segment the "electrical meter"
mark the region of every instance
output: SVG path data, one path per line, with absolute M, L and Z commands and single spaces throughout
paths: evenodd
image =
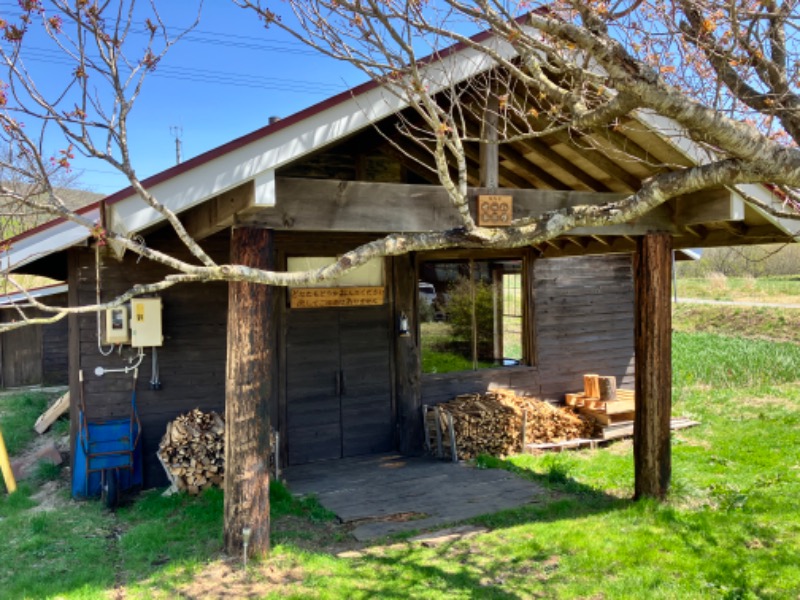
M 106 310 L 105 332 L 105 344 L 119 344 L 128 343 L 130 339 L 128 311 L 127 305 L 118 307 L 112 308 Z
M 131 314 L 130 321 L 131 343 L 132 347 L 151 347 L 162 346 L 163 342 L 162 325 L 162 307 L 161 298 L 133 298 L 131 302 Z

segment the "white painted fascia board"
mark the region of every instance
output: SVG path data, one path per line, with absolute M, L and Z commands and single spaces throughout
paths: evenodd
M 11 293 L 4 296 L 0 296 L 0 306 L 11 305 L 27 301 L 27 296 L 34 298 L 42 298 L 67 292 L 68 288 L 67 284 L 58 284 L 31 290 L 28 290 L 27 295 L 20 292 Z
M 163 205 L 177 214 L 252 179 L 256 181 L 256 206 L 275 206 L 274 170 L 335 141 L 373 124 L 407 106 L 405 100 L 384 87 L 376 86 L 366 92 L 336 104 L 251 143 L 153 186 L 148 189 Z M 468 78 L 493 66 L 495 62 L 488 55 L 474 48 L 466 48 L 425 66 L 425 77 L 433 91 L 438 91 Z M 162 216 L 137 196 L 132 195 L 109 206 L 113 215 L 109 223 L 124 224 L 124 233 L 140 231 L 163 220 Z M 506 58 L 514 57 L 514 51 L 510 44 L 493 38 L 485 43 Z
M 697 165 L 707 164 L 717 159 L 716 153 L 692 140 L 687 133 L 685 128 L 676 121 L 647 109 L 637 109 L 633 114 L 633 118 L 644 125 L 691 162 Z
M 741 184 L 733 187 L 734 194 L 756 212 L 761 215 L 768 221 L 785 233 L 793 237 L 800 235 L 800 220 L 789 219 L 776 216 L 751 202 L 747 202 L 747 198 L 751 197 L 762 203 L 770 206 L 777 211 L 785 211 L 786 209 L 779 195 L 767 188 L 766 186 L 758 184 Z
M 45 256 L 84 242 L 91 236 L 91 232 L 84 226 L 71 221 L 64 221 L 50 226 L 16 241 L 12 240 L 10 249 L 0 254 L 0 273 L 19 269 L 25 265 Z M 81 214 L 81 216 L 91 222 L 100 222 L 100 211 L 99 207 Z
M 662 138 L 692 162 L 698 165 L 710 163 L 718 158 L 714 152 L 692 140 L 686 133 L 686 129 L 672 119 L 647 110 L 640 109 L 635 113 L 636 118 L 645 125 L 660 132 L 667 132 Z M 767 204 L 778 210 L 783 210 L 783 204 L 778 196 L 765 185 L 755 183 L 738 185 L 733 187 L 733 213 L 738 216 L 738 220 L 744 220 L 744 207 L 745 203 L 771 223 L 789 235 L 795 236 L 800 233 L 800 221 L 777 217 L 754 204 L 747 201 L 747 197 L 751 196 L 762 203 Z

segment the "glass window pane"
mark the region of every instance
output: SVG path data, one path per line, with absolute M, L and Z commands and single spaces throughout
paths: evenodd
M 420 265 L 419 297 L 419 316 L 423 373 L 442 373 L 517 365 L 523 361 L 522 340 L 522 310 L 521 259 L 503 260 L 426 261 Z

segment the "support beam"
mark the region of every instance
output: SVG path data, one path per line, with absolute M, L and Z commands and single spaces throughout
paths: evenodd
M 255 202 L 255 187 L 253 182 L 249 182 L 215 197 L 204 203 L 187 211 L 180 217 L 189 235 L 195 240 L 199 241 L 217 232 L 232 226 L 237 215 L 253 206 Z
M 492 89 L 489 94 L 484 112 L 483 124 L 480 147 L 479 178 L 479 186 L 492 189 L 499 187 L 499 157 L 498 134 L 498 116 L 499 104 L 497 96 Z
M 278 201 L 275 207 L 239 217 L 239 225 L 254 224 L 277 230 L 363 232 L 380 232 L 399 231 L 410 232 L 444 230 L 460 226 L 461 222 L 444 188 L 439 185 L 420 185 L 293 178 L 277 178 Z M 514 218 L 532 217 L 551 210 L 584 204 L 598 205 L 623 199 L 626 194 L 500 188 L 492 190 L 470 187 L 469 192 L 472 214 L 476 214 L 476 197 L 483 193 L 495 193 L 512 196 L 514 200 Z M 653 217 L 645 216 L 638 220 L 645 224 L 623 228 L 626 232 L 637 236 L 653 228 L 666 229 L 673 227 L 667 209 L 657 210 Z M 599 230 L 591 234 L 604 235 Z
M 670 436 L 672 369 L 671 364 L 671 296 L 672 243 L 670 234 L 654 233 L 638 238 L 634 261 L 635 315 L 635 396 L 634 447 L 635 499 L 647 497 L 666 499 L 671 475 L 671 445 Z
M 398 448 L 403 454 L 416 454 L 422 451 L 424 438 L 422 425 L 421 402 L 421 361 L 418 341 L 419 327 L 417 320 L 418 286 L 414 256 L 404 255 L 392 259 L 394 288 L 394 322 L 396 328 L 402 313 L 409 317 L 410 336 L 400 336 L 398 331 L 394 330 L 396 365 L 395 370 L 397 412 L 399 437 Z
M 274 387 L 276 327 L 274 321 L 277 294 L 274 287 L 248 283 L 230 282 L 229 291 L 226 384 L 226 424 L 224 504 L 224 547 L 229 556 L 237 556 L 243 553 L 243 529 L 248 528 L 252 531 L 248 555 L 264 555 L 270 550 L 269 487 L 269 416 Z M 231 263 L 257 268 L 268 269 L 275 267 L 273 235 L 269 230 L 250 228 L 234 228 L 231 239 Z

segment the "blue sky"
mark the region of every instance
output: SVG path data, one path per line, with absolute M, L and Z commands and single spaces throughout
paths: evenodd
M 363 82 L 366 77 L 351 67 L 324 57 L 275 29 L 265 29 L 252 12 L 242 10 L 226 0 L 205 0 L 198 27 L 176 46 L 149 76 L 131 118 L 130 147 L 134 166 L 139 177 L 143 178 L 176 164 L 175 131 L 180 132 L 184 160 L 266 125 L 270 116 L 285 117 Z M 126 180 L 105 163 L 76 159 L 73 163 L 79 186 L 106 195 L 126 186 Z M 33 51 L 28 62 L 39 82 L 57 79 L 67 68 L 63 58 L 42 43 L 29 43 Z M 170 0 L 159 5 L 164 22 L 177 28 L 188 25 L 196 14 L 196 2 L 189 0 Z M 0 0 L 0 16 L 13 15 L 18 12 L 15 2 Z M 146 37 L 131 38 L 134 49 L 139 38 L 144 49 Z

